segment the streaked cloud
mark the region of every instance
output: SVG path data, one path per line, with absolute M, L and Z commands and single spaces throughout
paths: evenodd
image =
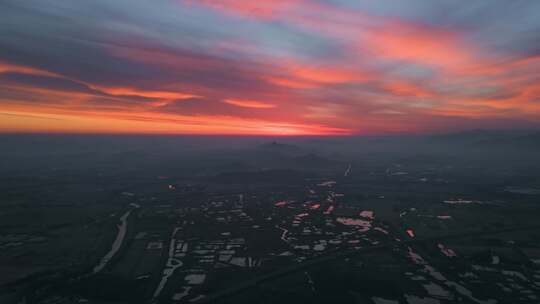
M 272 104 L 264 102 L 254 100 L 234 99 L 226 99 L 222 102 L 240 107 L 250 108 L 261 109 L 265 109 L 274 108 L 277 106 Z
M 230 0 L 203 1 L 179 0 L 138 1 L 128 0 L 77 2 L 62 0 L 46 5 L 37 0 L 23 1 L 8 0 L 0 4 L 0 103 L 3 115 L 0 132 L 111 132 L 225 134 L 361 134 L 403 132 L 425 132 L 471 128 L 492 128 L 502 124 L 518 127 L 540 127 L 540 45 L 537 34 L 540 30 L 540 4 L 534 1 L 476 1 L 466 4 L 449 1 L 408 0 L 390 4 L 384 1 L 309 0 L 250 1 Z

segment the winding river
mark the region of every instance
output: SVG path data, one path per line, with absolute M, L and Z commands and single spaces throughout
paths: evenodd
M 98 265 L 93 268 L 93 273 L 97 273 L 104 269 L 108 262 L 111 260 L 121 247 L 127 233 L 127 220 L 133 209 L 129 210 L 120 217 L 121 224 L 117 225 L 118 231 L 116 238 L 111 247 L 111 250 L 103 257 Z M 136 204 L 130 204 L 134 208 L 139 208 L 140 206 Z

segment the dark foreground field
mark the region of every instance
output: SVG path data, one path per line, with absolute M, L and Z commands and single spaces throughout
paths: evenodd
M 540 160 L 540 147 L 533 131 L 504 133 L 480 131 L 439 136 L 347 138 L 163 137 L 109 136 L 3 136 L 0 145 L 0 303 L 351 303 L 393 304 L 398 303 L 539 303 L 540 291 Z

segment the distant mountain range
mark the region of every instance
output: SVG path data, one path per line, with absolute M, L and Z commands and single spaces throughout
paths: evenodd
M 274 167 L 279 167 L 294 168 L 303 170 L 316 169 L 322 169 L 342 165 L 342 163 L 327 157 L 312 148 L 308 148 L 287 143 L 273 142 L 265 143 L 257 146 L 257 150 L 262 159 L 266 160 L 268 165 L 273 164 Z
M 281 143 L 273 141 L 274 142 L 265 143 L 258 146 L 259 151 L 260 150 L 272 152 L 289 153 L 298 153 L 302 150 L 300 147 L 290 144 Z
M 540 131 L 536 130 L 472 130 L 470 131 L 466 131 L 432 136 L 428 138 L 429 143 L 448 144 L 460 144 L 472 145 L 478 147 L 493 147 L 516 148 L 525 148 L 540 149 Z

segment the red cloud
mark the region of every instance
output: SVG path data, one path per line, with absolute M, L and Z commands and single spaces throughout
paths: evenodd
M 374 56 L 389 60 L 403 61 L 452 69 L 469 67 L 476 64 L 478 60 L 473 53 L 473 47 L 464 42 L 460 36 L 456 33 L 444 30 L 419 26 L 410 23 L 398 22 L 392 22 L 381 27 L 371 30 L 364 38 L 360 40 L 360 48 L 369 50 Z
M 58 76 L 58 74 L 47 71 L 40 69 L 14 64 L 12 64 L 5 62 L 0 61 L 0 74 L 3 73 L 17 73 L 33 75 L 42 76 Z
M 204 5 L 214 10 L 270 23 L 279 17 L 279 21 L 334 41 L 341 47 L 344 55 L 330 59 L 304 60 L 271 56 L 246 37 L 237 40 L 211 41 L 208 53 L 161 47 L 157 41 L 137 41 L 127 48 L 120 42 L 109 49 L 111 55 L 153 72 L 147 77 L 138 75 L 131 79 L 115 79 L 110 76 L 110 82 L 97 84 L 74 79 L 69 80 L 89 87 L 88 91 L 72 91 L 20 83 L 8 77 L 0 85 L 0 89 L 7 88 L 16 94 L 0 96 L 2 107 L 9 117 L 0 122 L 0 130 L 53 131 L 224 134 L 269 134 L 292 135 L 403 132 L 429 131 L 435 126 L 451 126 L 456 119 L 467 119 L 481 123 L 482 119 L 516 119 L 539 121 L 540 113 L 539 56 L 514 59 L 500 58 L 465 39 L 464 33 L 384 17 L 368 16 L 360 12 L 314 2 L 296 0 L 266 1 L 203 0 L 189 2 L 195 5 Z M 0 62 L 0 75 L 19 74 L 67 79 L 67 77 L 36 68 Z M 386 66 L 428 66 L 434 73 L 422 82 L 415 78 L 391 71 Z M 191 113 L 170 104 L 179 99 L 189 99 L 198 108 Z M 255 111 L 250 109 L 269 109 L 264 111 Z
M 240 107 L 263 109 L 275 108 L 277 106 L 276 105 L 263 102 L 254 100 L 236 99 L 226 99 L 222 102 Z
M 191 4 L 203 5 L 222 12 L 258 18 L 267 19 L 271 18 L 304 1 L 305 0 L 283 0 L 261 1 L 231 0 L 184 0 L 184 2 Z
M 281 65 L 278 75 L 272 75 L 264 77 L 270 82 L 277 85 L 291 88 L 302 89 L 317 88 L 322 87 L 325 85 L 345 83 L 356 83 L 365 81 L 373 78 L 373 76 L 358 69 L 346 68 L 335 66 L 324 66 L 308 65 L 292 62 Z

